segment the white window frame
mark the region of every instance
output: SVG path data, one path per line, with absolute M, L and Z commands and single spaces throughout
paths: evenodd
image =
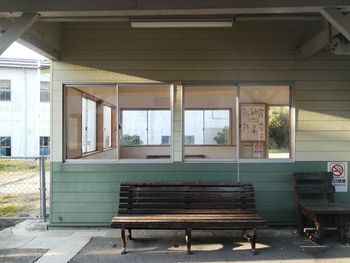
M 186 108 L 182 111 L 184 111 L 184 143 L 183 141 L 184 146 L 189 147 L 193 146 L 197 147 L 216 146 L 232 146 L 232 140 L 233 142 L 232 133 L 232 112 L 230 108 L 192 108 L 186 109 Z M 207 111 L 228 111 L 229 113 L 229 140 L 228 144 L 208 144 L 204 143 L 205 133 L 205 127 L 206 129 L 205 122 L 205 112 Z M 188 136 L 192 136 L 190 135 L 186 135 L 185 132 L 185 127 L 186 129 L 185 122 L 185 112 L 188 111 L 202 111 L 203 113 L 203 119 L 202 117 L 203 123 L 203 143 L 201 144 L 187 144 L 185 143 L 186 141 L 185 137 Z
M 295 100 L 294 96 L 295 92 L 295 87 L 294 83 L 268 83 L 262 82 L 252 83 L 244 83 L 238 84 L 238 102 L 239 102 L 240 94 L 241 87 L 248 86 L 284 86 L 289 87 L 290 91 L 289 101 L 290 105 L 290 122 L 289 120 L 290 126 L 290 157 L 288 158 L 248 158 L 244 159 L 240 157 L 240 140 L 239 142 L 240 130 L 237 134 L 237 142 L 238 148 L 237 146 L 238 161 L 241 163 L 290 163 L 295 162 Z M 238 117 L 240 113 L 239 110 L 236 110 Z M 239 125 L 237 125 L 238 129 L 239 130 Z M 239 108 L 239 103 L 237 105 Z
M 121 134 L 121 146 L 126 147 L 144 147 L 151 146 L 149 147 L 155 146 L 159 147 L 158 146 L 162 147 L 163 146 L 167 147 L 171 145 L 171 143 L 169 139 L 169 144 L 150 144 L 149 141 L 149 112 L 156 111 L 169 111 L 170 115 L 171 113 L 171 109 L 165 108 L 147 108 L 143 109 L 129 108 L 121 108 L 120 111 L 120 118 L 121 122 L 120 125 L 122 125 L 124 121 L 123 118 L 123 112 L 129 111 L 133 111 L 146 112 L 146 123 L 147 127 L 146 128 L 146 135 L 147 139 L 146 143 L 142 144 L 124 144 L 123 139 L 124 134 Z
M 231 138 L 231 145 L 236 145 L 236 153 L 237 158 L 227 159 L 191 159 L 185 158 L 185 147 L 189 146 L 185 145 L 184 114 L 185 110 L 184 103 L 182 109 L 182 130 L 183 134 L 182 143 L 182 162 L 185 163 L 251 163 L 291 163 L 295 162 L 295 94 L 295 83 L 277 83 L 275 82 L 271 83 L 262 81 L 260 82 L 252 82 L 230 83 L 231 84 L 223 83 L 208 83 L 210 84 L 202 83 L 198 83 L 182 84 L 182 102 L 184 102 L 185 91 L 186 87 L 197 86 L 211 86 L 215 84 L 217 86 L 225 86 L 229 85 L 236 86 L 237 90 L 236 99 L 236 119 L 237 123 L 236 128 L 236 144 L 232 140 L 235 138 Z M 240 155 L 240 146 L 241 148 L 240 137 L 239 117 L 240 111 L 240 89 L 245 86 L 284 86 L 289 87 L 290 91 L 289 101 L 290 101 L 290 158 L 249 158 L 243 159 Z M 230 123 L 230 129 L 232 129 L 233 123 Z M 196 146 L 200 147 L 202 145 L 190 145 L 190 146 Z M 213 145 L 216 146 L 226 146 L 224 145 Z
M 170 103 L 170 112 L 171 118 L 170 123 L 171 125 L 170 130 L 171 132 L 170 137 L 171 135 L 170 145 L 156 145 L 155 146 L 164 147 L 170 146 L 170 159 L 120 159 L 120 150 L 121 146 L 126 147 L 151 147 L 155 145 L 151 145 L 131 146 L 127 145 L 127 146 L 121 144 L 122 139 L 118 129 L 118 147 L 117 162 L 120 163 L 172 163 L 174 159 L 174 140 L 173 133 L 174 133 L 173 129 L 174 113 L 174 85 L 172 84 L 160 83 L 162 84 L 154 83 L 119 83 L 117 86 L 117 105 L 118 125 L 116 126 L 120 127 L 121 123 L 121 111 L 125 109 L 119 107 L 120 103 L 119 102 L 120 97 L 119 96 L 119 87 L 132 87 L 155 86 L 164 86 L 168 87 L 170 94 L 169 93 Z

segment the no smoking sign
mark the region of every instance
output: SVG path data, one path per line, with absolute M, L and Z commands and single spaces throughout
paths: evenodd
M 344 177 L 344 166 L 342 164 L 336 163 L 331 166 L 331 170 L 334 176 L 337 177 Z
M 336 192 L 347 192 L 348 187 L 347 168 L 347 162 L 328 162 L 328 171 L 333 173 L 333 184 L 335 187 Z

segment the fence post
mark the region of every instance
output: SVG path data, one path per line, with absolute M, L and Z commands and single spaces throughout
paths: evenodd
M 40 175 L 40 217 L 42 220 L 46 220 L 46 191 L 45 172 L 45 159 L 47 159 L 43 156 L 41 156 L 39 160 L 40 167 L 39 171 Z

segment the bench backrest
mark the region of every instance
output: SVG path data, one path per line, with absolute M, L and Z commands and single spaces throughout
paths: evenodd
M 119 215 L 126 214 L 169 214 L 173 213 L 196 214 L 239 213 L 256 213 L 254 194 L 254 189 L 252 184 L 244 183 L 212 183 L 182 182 L 180 183 L 174 182 L 140 183 L 126 182 L 121 184 L 120 188 L 119 211 Z
M 334 186 L 332 185 L 333 175 L 331 172 L 312 172 L 310 173 L 294 173 L 292 176 L 295 198 L 296 203 L 300 203 L 302 201 L 301 198 L 309 198 L 310 201 L 312 197 L 316 197 L 322 198 L 326 197 L 326 201 L 330 203 L 334 202 Z M 316 201 L 318 199 L 312 198 Z

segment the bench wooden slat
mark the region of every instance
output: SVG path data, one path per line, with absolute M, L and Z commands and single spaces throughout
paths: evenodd
M 122 239 L 125 252 L 125 229 L 186 229 L 186 235 L 190 234 L 191 229 L 242 229 L 244 230 L 249 229 L 266 228 L 266 221 L 256 213 L 254 188 L 252 184 L 246 183 L 218 182 L 208 182 L 204 183 L 198 182 L 141 182 L 137 183 L 129 182 L 125 182 L 120 185 L 118 215 L 112 219 L 111 227 L 122 228 Z M 251 242 L 253 251 L 255 251 L 256 230 L 252 236 L 245 232 L 245 238 Z

